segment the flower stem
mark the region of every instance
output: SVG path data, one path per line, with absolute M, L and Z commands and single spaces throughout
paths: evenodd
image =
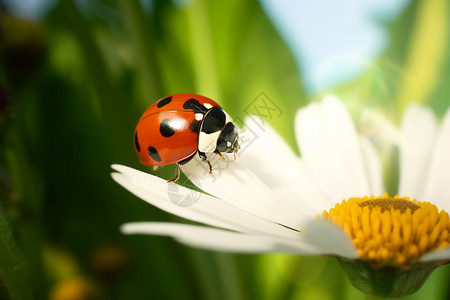
M 8 291 L 10 300 L 26 300 L 33 299 L 33 297 L 28 278 L 25 274 L 24 267 L 19 252 L 12 235 L 12 231 L 10 227 L 6 216 L 2 208 L 0 206 L 0 275 Z

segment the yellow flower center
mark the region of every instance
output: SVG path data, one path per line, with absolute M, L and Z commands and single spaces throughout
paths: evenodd
M 341 227 L 350 237 L 357 250 L 361 260 L 369 260 L 376 265 L 392 265 L 397 266 L 416 262 L 420 256 L 434 249 L 446 247 L 450 244 L 450 222 L 448 213 L 442 210 L 438 211 L 436 206 L 428 202 L 421 202 L 404 197 L 390 197 L 386 194 L 380 197 L 351 198 L 335 205 L 335 207 L 323 212 L 322 218 L 328 220 Z

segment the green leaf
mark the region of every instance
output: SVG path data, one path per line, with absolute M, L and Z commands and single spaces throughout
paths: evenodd
M 8 291 L 10 299 L 15 300 L 28 300 L 33 299 L 32 293 L 28 279 L 20 253 L 12 235 L 12 230 L 9 225 L 7 218 L 2 208 L 0 208 L 0 271 L 1 277 Z
M 398 90 L 397 100 L 402 109 L 409 103 L 416 100 L 420 103 L 428 103 L 434 90 L 439 82 L 443 66 L 448 56 L 449 31 L 450 27 L 449 18 L 449 4 L 447 0 L 423 0 L 417 2 L 414 24 L 408 43 L 407 53 L 405 51 L 405 65 L 404 63 L 405 75 Z

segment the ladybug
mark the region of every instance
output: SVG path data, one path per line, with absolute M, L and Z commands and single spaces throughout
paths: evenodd
M 180 173 L 179 166 L 189 162 L 197 152 L 201 160 L 208 164 L 210 173 L 212 173 L 212 167 L 207 155 L 214 153 L 224 159 L 223 153 L 234 153 L 234 158 L 240 147 L 239 142 L 238 131 L 230 116 L 214 101 L 206 97 L 194 94 L 185 93 L 172 95 L 158 100 L 147 109 L 141 117 L 136 127 L 134 135 L 134 147 L 142 164 L 149 166 L 162 166 L 176 163 L 174 178 L 167 182 L 175 182 L 179 179 Z

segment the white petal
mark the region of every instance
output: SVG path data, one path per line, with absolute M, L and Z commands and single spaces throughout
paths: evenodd
M 245 167 L 239 159 L 235 161 L 231 160 L 223 160 L 213 155 L 209 156 L 212 166 L 212 174 L 209 173 L 208 165 L 199 159 L 197 155 L 188 163 L 181 166 L 183 173 L 205 192 L 218 197 L 236 207 L 265 219 L 299 230 L 300 230 L 305 221 L 306 216 L 302 211 L 297 209 L 281 195 L 272 190 L 249 169 Z M 283 178 L 276 178 L 276 180 L 283 180 Z
M 211 250 L 250 253 L 257 253 L 276 252 L 293 253 L 305 255 L 317 255 L 317 249 L 299 240 L 279 238 L 268 236 L 252 234 L 246 234 L 199 226 L 173 223 L 144 222 L 142 223 L 129 223 L 122 225 L 121 229 L 123 233 L 130 234 L 145 234 L 171 236 L 180 242 L 192 246 Z
M 444 209 L 448 212 L 450 211 L 450 108 L 444 118 L 436 140 L 432 154 L 432 158 L 429 173 L 428 179 L 426 183 L 424 196 L 423 200 L 435 203 L 439 208 Z
M 178 216 L 195 221 L 219 227 L 247 232 L 262 232 L 272 235 L 288 237 L 297 237 L 297 232 L 289 229 L 241 210 L 234 207 L 221 200 L 202 193 L 195 192 L 191 190 L 173 183 L 169 184 L 164 180 L 155 176 L 121 165 L 113 165 L 113 168 L 119 172 L 112 174 L 113 179 L 135 195 L 147 202 L 165 211 Z M 199 197 L 198 201 L 187 207 L 180 206 L 170 200 L 169 195 L 174 190 L 168 190 L 174 186 L 180 195 L 189 195 L 193 193 L 197 193 L 195 197 Z
M 311 105 L 304 109 L 300 110 L 296 117 L 296 132 L 301 154 L 311 172 L 313 178 L 322 189 L 332 203 L 340 202 L 344 199 L 351 197 L 363 196 L 369 194 L 369 185 L 362 155 L 360 143 L 350 116 L 338 99 L 329 95 L 323 101 L 321 105 L 315 104 Z
M 245 122 L 245 131 L 252 131 L 254 133 L 250 145 L 242 150 L 238 158 L 243 167 L 248 169 L 285 202 L 286 206 L 290 206 L 296 212 L 297 218 L 302 218 L 306 215 L 313 218 L 323 210 L 329 208 L 330 204 L 326 197 L 318 188 L 311 179 L 308 171 L 300 159 L 278 133 L 270 126 L 266 123 L 258 123 L 258 119 L 253 116 L 249 116 Z
M 304 238 L 307 243 L 318 248 L 321 255 L 330 255 L 343 257 L 352 259 L 356 259 L 359 257 L 355 248 L 350 239 L 341 228 L 329 222 L 322 220 L 313 220 L 306 226 Z
M 449 261 L 450 259 L 450 247 L 446 247 L 448 248 L 441 249 L 437 249 L 429 252 L 420 257 L 419 261 L 422 262 L 442 261 Z
M 365 164 L 365 168 L 367 172 L 367 176 L 370 188 L 369 193 L 371 195 L 382 195 L 384 190 L 381 163 L 379 156 L 374 147 L 368 139 L 362 137 L 360 138 L 361 150 L 362 154 Z
M 359 132 L 361 132 L 363 136 L 368 137 L 373 143 L 377 149 L 388 149 L 395 145 L 398 146 L 400 142 L 401 138 L 401 133 L 399 128 L 393 123 L 382 113 L 373 109 L 363 109 L 359 122 Z
M 423 199 L 426 180 L 428 174 L 432 152 L 437 131 L 437 121 L 430 109 L 420 107 L 417 105 L 412 105 L 407 108 L 402 121 L 402 138 L 400 146 L 400 175 L 399 190 L 398 194 L 401 196 L 407 196 L 422 201 Z

